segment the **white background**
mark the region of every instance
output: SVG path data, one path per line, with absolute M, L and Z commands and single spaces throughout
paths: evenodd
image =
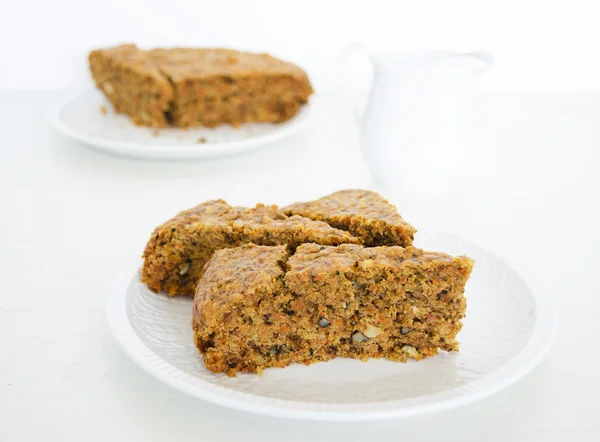
M 598 411 L 600 361 L 597 338 L 600 325 L 599 249 L 600 177 L 600 92 L 600 44 L 599 7 L 593 1 L 294 1 L 147 1 L 0 0 L 0 89 L 20 90 L 0 93 L 0 298 L 0 441 L 221 441 L 338 441 L 597 442 L 600 438 Z M 25 92 L 34 89 L 68 89 L 90 85 L 85 58 L 89 49 L 128 40 L 145 45 L 221 45 L 268 51 L 306 67 L 320 92 L 336 87 L 335 58 L 347 40 L 365 40 L 387 46 L 493 50 L 498 66 L 483 78 L 477 109 L 477 152 L 471 163 L 467 192 L 435 202 L 399 197 L 385 191 L 412 225 L 450 232 L 492 250 L 518 271 L 535 275 L 559 301 L 560 323 L 555 344 L 539 367 L 519 382 L 496 395 L 458 409 L 403 420 L 369 424 L 322 424 L 281 420 L 232 411 L 185 396 L 145 374 L 119 350 L 107 327 L 104 311 L 106 297 L 122 274 L 138 258 L 153 228 L 179 210 L 219 196 L 234 204 L 279 203 L 310 199 L 344 187 L 370 187 L 359 152 L 357 129 L 347 109 L 329 95 L 315 96 L 316 118 L 305 132 L 253 154 L 207 162 L 169 163 L 135 161 L 99 154 L 59 135 L 47 124 L 46 111 L 61 96 L 52 92 Z
M 85 57 L 90 49 L 130 41 L 145 46 L 229 46 L 267 52 L 295 61 L 307 69 L 317 88 L 322 91 L 337 86 L 335 65 L 337 54 L 349 40 L 363 40 L 379 46 L 403 48 L 433 47 L 462 50 L 489 49 L 497 56 L 497 68 L 482 81 L 481 88 L 489 90 L 600 90 L 600 6 L 596 0 L 345 0 L 307 0 L 303 1 L 257 0 L 208 1 L 204 0 L 114 0 L 102 1 L 62 0 L 2 0 L 0 12 L 0 89 L 55 89 L 90 84 Z

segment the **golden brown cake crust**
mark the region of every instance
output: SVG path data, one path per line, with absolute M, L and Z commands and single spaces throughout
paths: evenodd
M 180 127 L 205 126 L 212 127 L 222 124 L 238 125 L 248 122 L 283 122 L 293 117 L 314 91 L 305 72 L 291 63 L 279 60 L 267 54 L 258 54 L 219 48 L 161 48 L 148 51 L 141 50 L 134 45 L 122 45 L 117 47 L 92 51 L 89 57 L 92 74 L 97 85 L 105 94 L 118 112 L 127 114 L 136 124 L 157 127 L 175 126 Z M 158 95 L 160 105 L 152 107 L 148 103 L 155 104 Z
M 124 44 L 115 47 L 95 50 L 90 53 L 90 57 L 100 56 L 106 59 L 110 59 L 121 67 L 125 67 L 134 71 L 140 75 L 166 85 L 168 85 L 168 79 L 164 77 L 159 68 L 146 51 L 140 50 L 135 44 Z
M 426 252 L 416 248 L 386 247 L 365 248 L 354 244 L 345 244 L 335 247 L 303 243 L 291 256 L 286 246 L 270 247 L 250 245 L 217 251 L 206 266 L 206 273 L 198 285 L 194 303 L 193 325 L 196 343 L 209 370 L 234 375 L 239 372 L 260 372 L 267 367 L 283 367 L 295 362 L 307 364 L 342 357 L 365 359 L 382 357 L 403 362 L 410 357 L 418 360 L 437 353 L 439 349 L 450 351 L 458 350 L 457 334 L 460 330 L 466 307 L 464 288 L 473 266 L 473 261 L 466 257 L 454 257 L 441 253 Z
M 148 54 L 166 75 L 175 83 L 184 80 L 194 80 L 226 76 L 231 78 L 247 76 L 266 75 L 284 75 L 293 77 L 299 80 L 306 80 L 306 73 L 294 64 L 280 60 L 267 54 L 252 53 L 223 48 L 158 48 L 147 52 Z
M 283 212 L 289 215 L 300 215 L 316 220 L 324 221 L 337 228 L 348 231 L 353 235 L 363 239 L 365 246 L 397 245 L 405 247 L 411 245 L 413 240 L 416 229 L 409 224 L 401 217 L 396 208 L 376 192 L 366 190 L 352 189 L 339 191 L 315 201 L 296 203 L 283 208 Z
M 308 241 L 331 246 L 345 243 L 357 243 L 361 241 L 347 232 L 336 229 L 325 223 L 298 216 L 288 216 L 283 214 L 276 205 L 268 206 L 259 204 L 254 208 L 234 207 L 221 200 L 215 200 L 206 202 L 188 210 L 183 211 L 170 220 L 155 229 L 143 253 L 144 263 L 142 271 L 142 280 L 151 290 L 167 292 L 172 295 L 176 294 L 193 296 L 197 282 L 202 276 L 205 264 L 216 250 L 252 243 L 264 245 L 287 245 L 291 250 Z

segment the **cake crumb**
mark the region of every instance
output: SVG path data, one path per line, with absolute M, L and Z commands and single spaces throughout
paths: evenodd
M 107 110 L 106 106 L 102 105 L 100 109 L 101 114 L 105 115 L 107 114 Z
M 200 137 L 197 142 L 203 144 L 207 142 L 206 138 L 204 137 Z
M 152 136 L 154 137 L 158 137 L 160 133 L 161 132 L 157 129 L 156 129 L 152 132 Z

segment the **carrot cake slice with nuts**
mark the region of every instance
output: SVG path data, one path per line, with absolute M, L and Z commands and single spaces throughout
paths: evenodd
M 367 248 L 353 244 L 344 244 L 337 247 L 303 243 L 293 253 L 285 246 L 270 247 L 254 245 L 218 250 L 207 264 L 204 276 L 198 285 L 194 301 L 193 324 L 196 345 L 203 356 L 206 367 L 213 372 L 224 372 L 231 376 L 241 372 L 261 372 L 266 367 L 283 367 L 295 362 L 309 364 L 338 357 L 365 359 L 382 357 L 395 361 L 405 362 L 408 358 L 419 359 L 436 354 L 439 350 L 458 351 L 457 334 L 461 329 L 466 307 L 464 290 L 473 266 L 472 259 L 425 251 L 412 247 L 379 247 Z
M 213 127 L 222 124 L 238 125 L 248 122 L 265 122 L 278 123 L 286 121 L 295 116 L 314 91 L 306 73 L 296 65 L 273 57 L 267 54 L 252 53 L 220 48 L 161 48 L 148 51 L 131 44 L 95 50 L 88 55 L 92 76 L 98 88 L 102 90 L 117 112 L 128 115 L 135 124 L 159 128 L 173 126 L 184 128 L 196 126 Z
M 250 243 L 262 245 L 286 245 L 292 251 L 302 244 L 309 242 L 327 245 L 337 245 L 345 243 L 360 243 L 359 239 L 346 232 L 332 227 L 325 223 L 296 215 L 288 216 L 282 213 L 277 206 L 267 206 L 260 204 L 253 208 L 233 207 L 222 200 L 215 200 L 206 202 L 181 213 L 155 229 L 145 249 L 143 256 L 142 280 L 151 290 L 167 292 L 172 295 L 194 295 L 197 282 L 204 274 L 204 266 L 216 250 Z
M 283 212 L 289 215 L 298 215 L 325 222 L 336 228 L 348 231 L 354 236 L 361 238 L 366 246 L 398 245 L 405 247 L 412 244 L 416 230 L 401 217 L 396 208 L 376 192 L 364 190 L 342 190 L 314 201 L 296 203 L 283 208 Z

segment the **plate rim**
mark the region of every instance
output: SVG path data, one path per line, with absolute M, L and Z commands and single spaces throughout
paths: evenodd
M 558 323 L 558 314 L 556 300 L 540 287 L 539 281 L 529 275 L 525 278 L 521 272 L 517 272 L 503 260 L 490 250 L 451 234 L 441 232 L 427 231 L 427 235 L 442 235 L 454 238 L 486 252 L 512 270 L 523 279 L 533 298 L 536 310 L 536 320 L 529 339 L 526 344 L 517 355 L 495 370 L 467 385 L 481 384 L 476 389 L 470 388 L 468 394 L 454 395 L 436 402 L 421 404 L 408 408 L 394 408 L 395 401 L 375 402 L 374 404 L 390 404 L 386 409 L 330 410 L 332 406 L 338 408 L 362 405 L 357 403 L 349 404 L 306 402 L 275 398 L 269 398 L 251 393 L 229 389 L 198 378 L 192 378 L 201 384 L 207 384 L 208 389 L 186 382 L 190 375 L 170 364 L 145 345 L 136 333 L 127 315 L 127 289 L 132 280 L 139 272 L 140 264 L 131 267 L 136 269 L 120 279 L 108 297 L 106 304 L 106 317 L 113 336 L 121 348 L 134 363 L 149 374 L 168 385 L 191 396 L 225 407 L 261 415 L 299 420 L 329 421 L 336 422 L 359 421 L 371 421 L 415 416 L 454 408 L 472 403 L 498 392 L 520 380 L 538 366 L 551 347 L 555 339 Z M 231 394 L 222 395 L 210 390 L 215 388 L 227 391 Z M 181 375 L 177 377 L 170 376 L 176 371 Z M 505 372 L 509 372 L 509 376 L 504 376 Z
M 272 132 L 247 139 L 219 143 L 195 144 L 178 144 L 148 145 L 141 143 L 122 141 L 112 141 L 83 134 L 65 123 L 60 116 L 61 109 L 73 101 L 98 92 L 94 89 L 87 89 L 63 97 L 50 106 L 47 112 L 47 119 L 55 130 L 67 137 L 80 142 L 86 146 L 95 150 L 119 156 L 142 159 L 176 160 L 187 159 L 209 159 L 244 153 L 262 148 L 273 142 L 290 136 L 304 128 L 312 115 L 314 108 L 313 97 L 301 108 L 299 113 Z

